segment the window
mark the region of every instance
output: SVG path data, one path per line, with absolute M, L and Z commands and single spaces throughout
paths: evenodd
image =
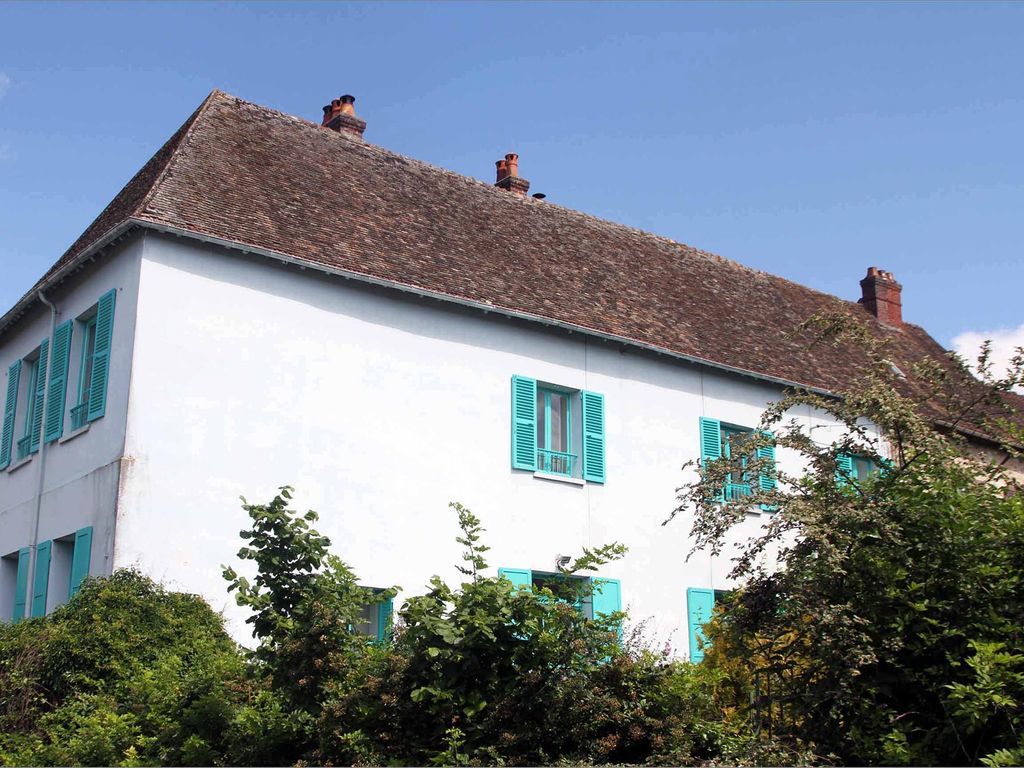
M 586 618 L 590 619 L 594 617 L 592 596 L 589 590 L 591 579 L 587 577 L 549 572 L 542 572 L 532 571 L 532 587 L 541 590 L 546 589 L 552 592 L 558 600 L 569 602 Z
M 775 456 L 775 449 L 773 445 L 766 445 L 756 448 L 756 458 L 762 462 L 762 473 L 755 477 L 744 470 L 748 462 L 755 455 L 753 449 L 739 457 L 741 466 L 739 472 L 730 473 L 725 486 L 718 494 L 719 500 L 734 501 L 750 495 L 755 481 L 759 491 L 773 491 L 777 485 L 774 468 Z M 739 450 L 744 438 L 752 434 L 752 429 L 724 423 L 716 419 L 700 417 L 699 422 L 700 448 L 701 462 L 705 464 L 724 458 L 733 459 L 733 450 Z M 760 508 L 764 511 L 774 511 L 773 507 L 762 504 Z
M 27 547 L 0 558 L 0 618 L 17 622 L 24 618 L 25 612 L 29 556 Z
M 840 454 L 837 458 L 838 470 L 837 482 L 841 485 L 854 481 L 858 483 L 862 483 L 879 474 L 882 469 L 871 459 L 861 455 Z
M 569 393 L 538 387 L 536 416 L 537 424 L 537 461 L 538 471 L 574 477 L 576 455 L 572 451 L 572 400 Z
M 57 607 L 67 602 L 70 597 L 71 569 L 74 552 L 75 535 L 71 535 L 53 539 L 51 548 L 50 583 L 47 596 L 46 611 L 48 613 Z
M 38 450 L 42 423 L 42 412 L 48 355 L 49 342 L 47 338 L 31 355 L 24 360 L 22 367 L 26 377 L 26 389 L 24 397 L 23 433 L 17 443 L 16 459 L 21 460 Z
M 382 642 L 391 636 L 393 613 L 393 598 L 387 598 L 381 601 L 366 603 L 362 609 L 359 620 L 354 626 L 350 626 L 350 631 L 366 636 L 377 642 Z M 385 590 L 380 588 L 363 588 L 378 595 Z
M 722 452 L 724 458 L 731 460 L 738 451 L 746 437 L 751 434 L 752 430 L 722 424 L 720 429 Z M 746 470 L 739 473 L 730 473 L 725 490 L 725 496 L 727 500 L 734 500 L 751 494 L 750 475 Z M 750 457 L 749 452 L 738 457 L 741 467 L 745 470 Z
M 23 459 L 32 452 L 31 440 L 32 422 L 32 416 L 35 409 L 35 405 L 38 376 L 38 358 L 26 359 L 24 363 L 27 385 L 25 404 L 23 415 L 23 426 L 17 447 L 17 459 Z
M 88 395 L 91 386 L 93 369 L 93 358 L 95 354 L 96 328 L 96 316 L 94 315 L 81 323 L 82 337 L 77 396 L 70 413 L 72 430 L 81 429 L 87 423 Z
M 605 616 L 622 611 L 620 580 L 599 577 L 571 576 L 559 573 L 510 568 L 499 568 L 498 574 L 513 583 L 516 587 L 527 588 L 547 588 L 561 599 L 572 600 L 576 608 L 587 618 Z
M 521 376 L 512 376 L 512 469 L 528 470 L 538 474 L 575 478 L 597 483 L 605 483 L 605 407 L 603 394 L 581 390 L 575 390 Z

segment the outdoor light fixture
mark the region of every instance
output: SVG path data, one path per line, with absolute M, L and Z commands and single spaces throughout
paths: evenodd
M 565 568 L 569 564 L 571 560 L 571 556 L 561 555 L 556 555 L 556 567 L 559 569 Z

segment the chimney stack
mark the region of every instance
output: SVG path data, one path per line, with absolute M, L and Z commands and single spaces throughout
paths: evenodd
M 876 267 L 869 267 L 865 278 L 860 281 L 862 292 L 862 298 L 858 301 L 882 323 L 891 326 L 902 326 L 901 286 L 891 273 Z
M 339 99 L 335 99 L 329 104 L 323 107 L 324 116 L 321 126 L 357 138 L 361 139 L 366 127 L 366 122 L 355 115 L 354 106 L 355 96 L 349 95 L 343 95 Z
M 518 155 L 514 153 L 505 154 L 505 158 L 496 162 L 497 178 L 495 186 L 525 197 L 530 185 L 528 181 L 518 176 Z

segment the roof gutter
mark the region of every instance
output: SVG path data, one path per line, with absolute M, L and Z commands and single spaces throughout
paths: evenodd
M 625 345 L 736 375 L 747 377 L 782 386 L 796 388 L 830 397 L 839 397 L 836 393 L 820 388 L 680 353 L 661 347 L 586 327 L 440 292 L 424 289 L 362 273 L 331 267 L 291 256 L 284 253 L 249 245 L 186 229 L 142 219 L 131 219 L 137 226 L 181 237 L 187 237 L 225 248 L 254 254 L 302 269 L 313 269 L 327 274 L 408 293 L 424 298 L 446 302 L 488 313 L 493 313 L 514 319 L 536 323 L 598 338 L 606 341 Z
M 88 246 L 77 256 L 25 296 L 0 318 L 0 336 L 30 307 L 35 299 L 42 296 L 42 292 L 59 283 L 85 263 L 94 259 L 98 253 L 136 227 L 197 240 L 232 250 L 255 254 L 303 269 L 311 268 L 323 273 L 408 293 L 424 298 L 442 301 L 511 318 L 558 328 L 621 344 L 686 362 L 781 386 L 796 388 L 829 397 L 841 397 L 836 392 L 676 352 L 669 349 L 581 326 L 447 294 L 423 289 L 357 272 L 336 268 L 297 258 L 284 253 L 249 245 L 184 228 L 176 227 L 131 216 L 109 230 Z M 949 428 L 968 436 L 998 445 L 998 441 L 969 428 L 951 425 L 937 420 L 935 424 Z

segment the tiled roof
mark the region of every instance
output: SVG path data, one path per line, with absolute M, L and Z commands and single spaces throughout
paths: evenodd
M 922 357 L 944 358 L 944 350 L 922 328 L 908 323 L 894 329 L 880 324 L 860 306 L 671 240 L 496 188 L 215 90 L 40 281 L 38 287 L 110 230 L 128 220 L 151 223 L 285 255 L 291 259 L 484 306 L 535 317 L 751 373 L 828 390 L 841 390 L 857 375 L 861 358 L 857 350 L 824 346 L 809 348 L 805 337 L 792 333 L 798 324 L 816 312 L 839 307 L 866 320 L 875 333 L 890 340 L 893 360 L 905 370 Z

